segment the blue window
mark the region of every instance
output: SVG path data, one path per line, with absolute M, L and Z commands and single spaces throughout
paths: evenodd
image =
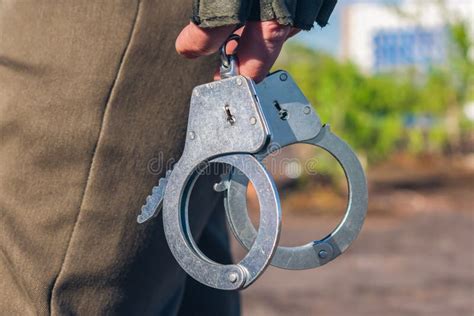
M 439 64 L 444 62 L 445 58 L 445 33 L 443 28 L 429 29 L 417 28 L 382 30 L 376 32 L 372 39 L 374 56 L 374 71 L 390 70 L 402 66 L 416 66 L 425 69 L 433 64 Z

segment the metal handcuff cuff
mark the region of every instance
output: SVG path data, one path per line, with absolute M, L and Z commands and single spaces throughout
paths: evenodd
M 198 86 L 193 89 L 184 151 L 180 159 L 152 191 L 136 221 L 142 223 L 155 216 L 163 209 L 163 223 L 166 239 L 173 255 L 182 268 L 194 279 L 213 288 L 231 290 L 246 288 L 260 276 L 269 264 L 284 269 L 306 269 L 318 267 L 334 259 L 347 249 L 359 234 L 366 214 L 368 200 L 367 187 L 364 172 L 356 156 L 349 146 L 331 132 L 328 125 L 322 125 L 318 116 L 289 74 L 284 71 L 277 71 L 267 76 L 262 82 L 255 84 L 251 79 L 238 75 L 236 58 L 234 54 L 228 55 L 226 51 L 227 42 L 240 40 L 237 35 L 232 35 L 221 48 L 221 80 Z M 281 229 L 281 210 L 279 197 L 273 178 L 262 164 L 262 160 L 277 149 L 296 143 L 310 144 L 327 150 L 341 165 L 347 178 L 349 195 L 346 213 L 340 224 L 327 237 L 296 247 L 277 246 Z M 222 175 L 222 181 L 214 186 L 215 190 L 224 192 L 224 201 L 228 223 L 234 235 L 249 252 L 239 263 L 225 265 L 214 262 L 199 250 L 191 234 L 188 218 L 189 197 L 198 176 L 208 163 L 221 163 L 231 166 L 230 171 Z M 252 181 L 259 203 L 260 211 L 259 230 L 255 229 L 248 215 L 246 197 L 248 181 Z

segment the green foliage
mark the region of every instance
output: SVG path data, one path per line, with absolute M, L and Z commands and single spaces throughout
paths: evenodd
M 333 130 L 351 144 L 361 154 L 367 157 L 369 163 L 385 158 L 395 151 L 406 150 L 413 153 L 428 151 L 441 151 L 450 140 L 444 119 L 450 107 L 465 102 L 472 75 L 464 70 L 469 58 L 466 40 L 467 35 L 463 33 L 465 28 L 453 28 L 455 41 L 460 47 L 455 51 L 460 51 L 461 61 L 448 61 L 448 67 L 434 68 L 430 71 L 421 75 L 415 71 L 410 69 L 393 73 L 370 75 L 364 74 L 354 65 L 348 62 L 341 62 L 330 56 L 301 45 L 288 45 L 275 67 L 288 70 L 300 86 L 321 117 L 323 122 L 329 122 Z M 427 127 L 419 124 L 412 126 L 406 124 L 407 118 L 416 121 L 419 117 L 429 118 L 431 125 Z M 456 64 L 462 64 L 463 71 L 452 71 Z
M 407 107 L 407 103 L 412 103 L 417 98 L 411 86 L 403 82 L 399 82 L 388 76 L 381 76 L 373 77 L 364 75 L 353 65 L 349 63 L 341 63 L 331 57 L 302 46 L 290 45 L 284 52 L 280 62 L 277 66 L 288 70 L 300 85 L 303 91 L 320 115 L 323 121 L 330 123 L 333 130 L 360 151 L 365 152 L 372 161 L 382 158 L 394 148 L 402 133 L 403 119 L 403 114 Z
M 445 129 L 443 125 L 439 124 L 437 124 L 431 128 L 428 132 L 428 142 L 431 146 L 430 151 L 438 152 L 442 150 L 444 146 L 448 141 L 448 136 Z
M 408 136 L 408 143 L 407 148 L 410 153 L 415 154 L 419 154 L 423 149 L 424 139 L 423 130 L 419 128 L 414 128 L 407 134 Z

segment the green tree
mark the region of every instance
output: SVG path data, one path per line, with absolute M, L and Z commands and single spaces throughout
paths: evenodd
M 389 73 L 373 74 L 365 74 L 354 65 L 346 61 L 341 62 L 326 54 L 311 49 L 300 44 L 291 44 L 285 48 L 276 66 L 288 70 L 298 83 L 323 120 L 331 125 L 335 132 L 349 142 L 370 163 L 383 159 L 395 151 L 406 150 L 413 153 L 426 152 L 441 152 L 447 146 L 456 150 L 463 132 L 461 123 L 463 119 L 462 108 L 468 101 L 474 99 L 474 63 L 472 59 L 473 43 L 468 31 L 468 22 L 447 13 L 450 17 L 446 22 L 449 45 L 446 61 L 443 65 L 434 65 L 427 71 L 414 68 L 407 68 Z M 464 133 L 471 133 L 473 129 L 472 124 L 465 124 Z M 426 124 L 409 124 L 409 120 L 420 122 L 420 118 L 425 118 Z

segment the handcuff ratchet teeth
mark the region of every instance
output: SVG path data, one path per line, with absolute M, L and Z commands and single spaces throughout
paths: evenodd
M 328 125 L 322 125 L 316 112 L 287 72 L 278 71 L 271 74 L 258 84 L 243 76 L 238 75 L 237 59 L 235 53 L 227 54 L 227 42 L 240 39 L 237 35 L 232 35 L 221 48 L 221 80 L 194 87 L 192 92 L 185 147 L 180 160 L 153 191 L 137 220 L 140 224 L 156 215 L 162 208 L 165 236 L 173 255 L 182 268 L 197 281 L 214 288 L 226 290 L 242 289 L 253 283 L 263 272 L 269 264 L 286 269 L 306 269 L 320 266 L 334 259 L 347 249 L 359 233 L 366 215 L 368 197 L 365 176 L 359 160 L 349 146 L 331 132 Z M 278 247 L 281 228 L 281 211 L 279 195 L 272 177 L 260 161 L 279 148 L 298 143 L 310 144 L 325 149 L 341 164 L 347 178 L 349 191 L 348 206 L 344 217 L 338 227 L 325 238 L 297 247 Z M 200 251 L 190 232 L 188 210 L 190 193 L 203 168 L 211 163 L 229 164 L 228 172 L 222 175 L 222 181 L 214 186 L 214 190 L 224 192 L 224 202 L 228 223 L 234 235 L 249 252 L 239 263 L 223 265 L 213 261 Z M 255 229 L 248 215 L 246 199 L 247 186 L 249 181 L 253 184 L 259 201 L 260 211 L 259 230 Z
M 214 288 L 232 290 L 246 287 L 258 278 L 268 265 L 275 250 L 279 239 L 281 223 L 281 212 L 277 190 L 271 176 L 261 163 L 252 155 L 263 148 L 268 137 L 268 128 L 262 116 L 260 106 L 255 97 L 254 84 L 243 76 L 237 76 L 206 84 L 195 88 L 192 95 L 185 148 L 180 159 L 175 165 L 166 185 L 163 203 L 163 216 L 165 236 L 172 253 L 183 269 L 196 280 Z M 242 171 L 255 186 L 262 211 L 260 215 L 260 228 L 246 257 L 237 264 L 221 265 L 207 258 L 198 248 L 189 229 L 188 214 L 189 196 L 200 170 L 209 163 L 224 163 Z M 225 109 L 227 105 L 234 118 L 233 124 L 228 121 Z

